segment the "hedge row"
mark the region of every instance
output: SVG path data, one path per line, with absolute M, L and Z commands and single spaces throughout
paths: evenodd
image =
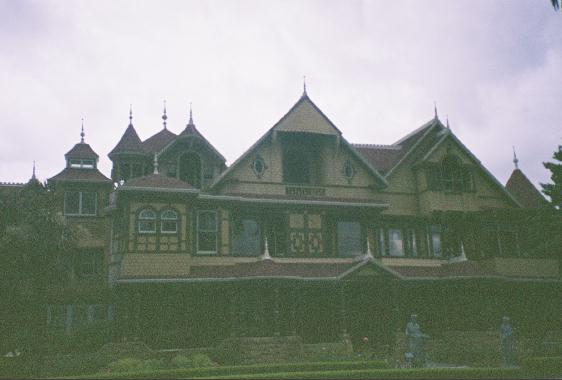
M 93 375 L 83 376 L 80 378 L 176 378 L 185 377 L 189 378 L 200 377 L 234 376 L 245 377 L 253 374 L 258 376 L 266 374 L 277 373 L 305 372 L 305 373 L 317 371 L 341 371 L 362 370 L 385 369 L 389 368 L 389 364 L 385 361 L 354 361 L 352 362 L 315 362 L 268 364 L 262 364 L 224 367 L 180 369 L 170 369 L 150 371 L 127 372 L 119 373 L 100 373 Z
M 512 368 L 423 368 L 421 369 L 373 369 L 325 371 L 303 372 L 285 372 L 261 374 L 243 375 L 236 375 L 217 377 L 213 377 L 216 379 L 250 379 L 254 378 L 259 379 L 323 379 L 327 378 L 348 379 L 403 379 L 407 378 L 418 379 L 463 379 L 467 378 L 474 379 L 518 379 L 523 378 L 521 370 Z
M 521 365 L 526 371 L 537 376 L 558 377 L 562 377 L 562 357 L 529 357 L 522 360 Z

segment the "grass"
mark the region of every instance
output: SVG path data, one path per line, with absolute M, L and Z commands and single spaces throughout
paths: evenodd
M 349 379 L 394 379 L 398 378 L 417 379 L 421 378 L 444 379 L 450 378 L 495 379 L 531 378 L 535 376 L 517 368 L 432 368 L 410 369 L 390 369 L 385 362 L 377 361 L 363 361 L 361 362 L 325 362 L 303 363 L 264 364 L 225 367 L 159 370 L 115 373 L 99 373 L 95 375 L 80 377 L 84 378 L 120 378 L 135 379 L 152 378 L 156 379 L 177 378 L 204 379 L 322 379 L 326 378 Z

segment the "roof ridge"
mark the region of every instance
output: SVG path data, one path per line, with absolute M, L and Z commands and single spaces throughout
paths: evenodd
M 402 145 L 388 144 L 371 144 L 355 143 L 351 143 L 352 146 L 356 148 L 372 148 L 383 149 L 398 150 L 402 149 Z

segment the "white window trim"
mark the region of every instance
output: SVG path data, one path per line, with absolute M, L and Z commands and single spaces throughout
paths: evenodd
M 139 234 L 155 234 L 156 232 L 156 226 L 157 216 L 155 211 L 151 209 L 147 209 L 145 208 L 140 211 L 137 218 L 137 230 Z M 141 222 L 143 221 L 153 221 L 154 223 L 154 229 L 149 230 L 145 230 L 141 229 Z M 145 211 L 150 211 L 153 213 L 154 217 L 152 218 L 142 217 L 141 214 Z
M 84 216 L 88 217 L 97 216 L 98 206 L 98 193 L 96 192 L 71 191 L 70 191 L 66 191 L 64 194 L 64 215 L 69 216 Z M 79 208 L 78 213 L 70 213 L 66 211 L 67 199 L 67 195 L 72 192 L 77 192 L 79 195 L 79 200 L 78 204 Z M 87 214 L 82 212 L 83 206 L 83 193 L 91 193 L 95 194 L 94 201 L 95 199 L 94 213 L 90 214 Z
M 213 255 L 218 254 L 218 215 L 217 211 L 211 210 L 198 210 L 197 213 L 196 237 L 196 250 L 197 254 L 206 254 Z M 199 249 L 199 232 L 210 233 L 215 233 L 215 251 L 203 251 Z M 215 227 L 214 231 L 210 230 L 206 230 L 200 231 L 199 228 L 199 218 L 201 213 L 213 213 L 215 216 Z
M 177 211 L 172 210 L 168 209 L 161 212 L 160 217 L 160 232 L 163 234 L 177 234 L 178 230 L 178 220 L 179 220 Z M 172 232 L 172 230 L 164 230 L 163 226 L 165 221 L 174 221 L 175 223 L 175 228 Z M 163 217 L 162 215 L 167 212 L 172 212 L 176 215 L 175 216 L 174 218 Z

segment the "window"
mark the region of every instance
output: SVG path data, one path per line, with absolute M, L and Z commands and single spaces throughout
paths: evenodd
M 359 222 L 345 221 L 337 221 L 337 240 L 338 252 L 340 256 L 357 256 L 363 254 L 363 246 L 361 236 L 361 226 Z
M 261 246 L 260 231 L 258 223 L 255 219 L 245 218 L 234 219 L 232 227 L 232 244 L 233 254 L 239 256 L 259 256 L 261 253 Z
M 153 210 L 149 209 L 144 209 L 139 213 L 138 222 L 138 233 L 156 233 L 156 214 Z
M 344 177 L 349 181 L 351 181 L 355 175 L 355 169 L 351 161 L 350 160 L 346 160 L 344 164 L 343 171 Z
M 197 214 L 197 253 L 217 253 L 217 213 L 214 211 L 199 211 Z
M 264 160 L 261 156 L 257 156 L 252 163 L 252 169 L 255 175 L 259 178 L 261 178 L 265 172 L 265 171 L 267 167 Z
M 452 155 L 448 155 L 438 164 L 433 164 L 428 166 L 426 170 L 426 176 L 429 190 L 453 192 L 468 192 L 474 190 L 474 184 L 470 167 L 463 165 L 461 161 L 458 157 Z
M 100 275 L 102 271 L 102 256 L 101 252 L 97 251 L 84 251 L 80 253 L 79 260 L 78 272 L 80 276 L 91 276 Z
M 383 256 L 398 257 L 417 257 L 418 253 L 417 251 L 416 232 L 414 228 L 389 227 L 387 228 L 381 228 L 378 233 L 379 239 L 379 251 Z
M 178 216 L 176 212 L 172 210 L 166 210 L 161 213 L 161 233 L 167 233 L 172 234 L 177 233 L 178 229 Z
M 437 225 L 430 225 L 429 228 L 429 240 L 430 254 L 435 257 L 443 257 L 442 246 L 442 231 L 441 226 Z
M 401 229 L 388 229 L 388 237 L 389 247 L 388 252 L 390 256 L 400 257 L 405 256 L 403 233 Z
M 71 159 L 70 158 L 69 163 L 70 168 L 94 168 L 95 164 L 94 160 L 88 159 Z
M 96 215 L 97 211 L 97 192 L 92 192 L 69 191 L 65 192 L 64 207 L 64 211 L 65 215 L 75 215 L 92 216 Z

